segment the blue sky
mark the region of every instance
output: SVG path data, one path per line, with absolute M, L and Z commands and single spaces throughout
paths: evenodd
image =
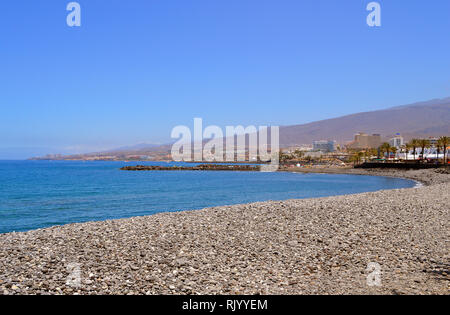
M 283 125 L 298 124 L 363 111 L 373 110 L 425 100 L 450 96 L 450 0 L 420 1 L 379 1 L 382 7 L 382 27 L 370 29 L 366 23 L 366 5 L 371 1 L 353 0 L 132 0 L 80 0 L 82 23 L 80 29 L 66 26 L 68 0 L 34 1 L 10 0 L 1 2 L 0 12 L 0 159 L 23 158 L 38 154 L 87 152 L 140 143 L 161 143 L 169 141 L 172 128 L 177 125 L 192 125 L 194 117 L 202 117 L 205 125 Z

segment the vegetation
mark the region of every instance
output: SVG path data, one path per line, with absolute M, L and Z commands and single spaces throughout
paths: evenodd
M 440 138 L 439 137 L 438 144 L 438 148 L 440 145 L 443 149 L 443 160 L 445 164 L 447 161 L 446 156 L 447 148 L 450 144 L 450 137 L 444 136 Z
M 430 141 L 426 139 L 420 139 L 418 143 L 419 143 L 421 150 L 421 157 L 422 161 L 424 159 L 425 149 L 430 147 L 431 145 Z
M 417 149 L 421 149 L 419 157 L 423 161 L 425 158 L 425 149 L 433 147 L 430 140 L 426 139 L 412 139 L 409 143 L 404 146 L 404 148 L 408 153 L 412 148 L 415 161 L 416 157 Z M 446 163 L 447 159 L 446 152 L 448 147 L 450 143 L 450 137 L 445 136 L 438 139 L 438 140 L 434 146 L 436 149 L 436 160 L 439 161 L 439 156 L 442 151 L 444 155 L 443 162 Z
M 391 147 L 389 143 L 383 143 L 379 148 L 380 153 L 385 156 L 389 159 L 392 152 L 395 156 L 397 152 L 401 153 L 405 153 L 404 160 L 408 160 L 408 154 L 411 150 L 414 156 L 414 160 L 416 160 L 416 156 L 418 152 L 418 149 L 420 149 L 419 157 L 421 161 L 425 161 L 425 153 L 427 148 L 436 147 L 436 160 L 439 161 L 439 155 L 444 151 L 444 157 L 443 162 L 446 163 L 447 161 L 447 149 L 450 144 L 450 137 L 441 137 L 434 146 L 429 139 L 413 139 L 408 143 L 403 145 L 399 148 L 395 147 Z
M 357 164 L 361 164 L 362 160 L 363 156 L 364 158 L 364 153 L 361 151 L 354 153 L 350 158 L 349 160 L 355 165 Z
M 298 150 L 295 150 L 293 154 L 295 158 L 299 159 L 299 160 L 303 158 L 304 154 L 304 152 L 300 150 L 296 149 Z
M 416 139 L 412 139 L 410 143 L 410 147 L 414 150 L 413 151 L 414 160 L 416 160 L 416 150 L 420 145 L 419 141 L 421 140 Z
M 388 159 L 389 157 L 389 155 L 391 151 L 391 147 L 389 143 L 386 142 L 382 144 L 379 149 L 380 149 L 380 152 L 384 155 L 386 153 Z
M 370 161 L 376 157 L 386 157 L 386 160 L 389 160 L 393 154 L 398 159 L 406 161 L 408 160 L 408 156 L 411 151 L 414 156 L 414 161 L 416 161 L 417 154 L 419 154 L 419 158 L 423 163 L 426 158 L 426 149 L 432 147 L 436 148 L 436 161 L 447 163 L 448 158 L 447 153 L 447 149 L 450 145 L 450 137 L 445 136 L 440 138 L 437 142 L 432 144 L 429 139 L 413 139 L 408 143 L 404 144 L 400 148 L 396 147 L 392 147 L 389 143 L 385 142 L 377 149 L 365 149 L 361 150 L 355 149 L 349 149 L 343 154 L 347 154 L 347 161 L 351 162 L 355 165 Z M 286 153 L 280 150 L 280 161 L 281 163 L 301 161 L 308 164 L 313 162 L 316 163 L 330 163 L 334 160 L 338 161 L 342 163 L 342 161 L 331 155 L 329 156 L 325 155 L 320 157 L 313 157 L 304 153 L 306 152 L 298 150 L 298 149 L 290 153 Z M 444 157 L 441 161 L 442 151 L 444 153 Z
M 391 151 L 394 155 L 395 156 L 398 150 L 397 147 L 390 147 L 390 153 Z
M 291 157 L 289 154 L 283 152 L 283 150 L 280 150 L 279 155 L 279 161 L 282 163 L 284 163 L 292 158 Z
M 414 147 L 409 143 L 406 144 L 402 146 L 404 147 L 402 148 L 405 152 L 405 160 L 408 160 L 408 155 L 409 151 Z

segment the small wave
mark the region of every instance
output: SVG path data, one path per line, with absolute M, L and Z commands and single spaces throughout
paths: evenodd
M 416 189 L 424 187 L 423 183 L 419 181 L 413 181 L 416 183 L 414 187 L 412 187 Z

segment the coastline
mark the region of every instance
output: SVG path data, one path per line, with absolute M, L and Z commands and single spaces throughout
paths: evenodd
M 79 223 L 20 233 L 0 234 L 0 294 L 409 294 L 449 294 L 449 209 L 450 174 L 432 170 L 394 171 L 352 170 L 328 170 L 324 173 L 337 172 L 346 174 L 403 177 L 425 183 L 422 187 L 311 199 L 261 202 L 250 204 L 217 207 L 200 210 L 98 222 Z M 380 263 L 382 270 L 382 286 L 368 287 L 366 267 L 369 262 Z M 80 264 L 82 282 L 80 287 L 66 286 L 67 265 L 72 263 Z
M 427 186 L 435 184 L 448 182 L 449 169 L 413 170 L 378 169 L 365 169 L 343 168 L 292 168 L 290 169 L 281 169 L 282 172 L 304 173 L 306 174 L 310 173 L 321 174 L 336 174 L 359 175 L 378 176 L 409 179 Z M 432 176 L 428 175 L 432 174 Z

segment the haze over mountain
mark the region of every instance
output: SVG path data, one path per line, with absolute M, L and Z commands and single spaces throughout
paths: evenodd
M 450 98 L 446 98 L 393 107 L 388 109 L 361 113 L 299 125 L 280 127 L 280 143 L 284 146 L 311 143 L 315 140 L 335 140 L 340 143 L 344 143 L 353 139 L 355 133 L 360 132 L 381 134 L 383 138 L 388 138 L 400 132 L 407 140 L 414 138 L 448 135 L 450 134 Z
M 160 144 L 153 144 L 145 143 L 141 143 L 139 144 L 121 147 L 110 150 L 104 151 L 108 153 L 126 151 L 133 151 L 148 150 L 152 148 L 159 147 L 162 145 Z
M 450 98 L 445 98 L 416 103 L 408 105 L 398 106 L 382 110 L 354 114 L 300 125 L 286 126 L 280 127 L 280 147 L 285 147 L 306 144 L 310 144 L 315 140 L 335 140 L 339 143 L 344 144 L 352 140 L 355 134 L 360 132 L 381 134 L 385 141 L 399 132 L 406 139 L 436 137 L 450 134 Z M 157 153 L 167 154 L 171 149 L 172 144 L 168 143 L 163 145 L 149 144 L 140 144 L 96 153 L 76 155 L 77 158 L 85 156 L 123 156 L 132 154 L 153 156 Z
M 401 133 L 406 139 L 450 135 L 450 97 L 443 99 L 437 99 L 375 111 L 358 113 L 350 115 L 305 124 L 280 127 L 280 145 L 283 147 L 304 144 L 310 144 L 315 140 L 335 140 L 339 143 L 344 144 L 349 141 L 353 140 L 355 134 L 360 132 L 381 134 L 386 139 L 393 136 L 397 133 Z M 138 151 L 153 151 L 158 150 L 157 146 L 140 147 Z M 158 148 L 166 150 L 169 146 L 165 145 Z

